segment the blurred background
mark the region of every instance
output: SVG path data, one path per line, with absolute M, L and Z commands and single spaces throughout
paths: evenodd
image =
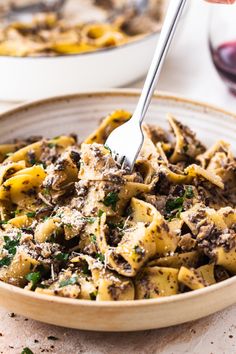
M 65 5 L 64 11 L 76 21 L 87 21 L 92 24 L 94 20 L 112 23 L 121 18 L 122 28 L 131 38 L 125 43 L 114 45 L 110 42 L 103 47 L 99 47 L 97 51 L 87 52 L 77 55 L 73 52 L 66 56 L 64 52 L 56 56 L 35 55 L 31 57 L 11 57 L 1 54 L 1 35 L 0 39 L 0 75 L 1 79 L 0 92 L 0 111 L 13 107 L 16 103 L 46 96 L 82 91 L 120 87 L 141 88 L 143 83 L 143 78 L 147 70 L 152 57 L 167 4 L 168 0 L 136 0 L 134 13 L 127 11 L 127 7 L 132 1 L 95 0 L 91 3 L 87 0 L 77 0 Z M 219 66 L 220 54 L 230 53 L 223 51 L 217 52 L 218 48 L 224 41 L 232 43 L 236 38 L 236 6 L 232 6 L 224 13 L 226 6 L 218 5 L 211 5 L 202 0 L 190 0 L 179 27 L 163 69 L 157 90 L 166 91 L 217 105 L 232 111 L 235 109 L 235 96 L 228 89 L 231 76 L 222 80 L 216 70 L 218 60 L 218 70 L 222 76 Z M 9 7 L 13 2 L 6 2 L 0 5 L 0 21 L 3 27 L 9 24 L 6 16 L 12 19 L 15 15 L 9 12 Z M 231 71 L 236 72 L 236 54 L 231 51 Z M 14 1 L 14 6 L 22 6 L 29 3 L 25 0 Z M 221 38 L 218 33 L 228 33 L 227 38 Z M 48 0 L 49 6 L 54 6 L 53 1 Z M 125 8 L 127 19 L 122 18 Z M 34 1 L 35 5 L 40 2 Z

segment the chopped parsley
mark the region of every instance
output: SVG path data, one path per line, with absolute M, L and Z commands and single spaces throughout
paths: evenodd
M 21 210 L 17 209 L 12 213 L 14 213 L 14 217 L 15 217 L 23 211 Z
M 99 208 L 98 215 L 99 218 L 103 215 L 104 211 L 100 209 Z
M 69 285 L 73 285 L 76 284 L 77 280 L 77 276 L 73 276 L 69 278 L 61 281 L 59 284 L 60 289 L 61 288 Z
M 86 223 L 93 224 L 96 220 L 96 218 L 94 217 L 83 217 L 82 220 L 88 222 Z
M 90 239 L 92 243 L 96 244 L 96 235 L 94 234 L 90 234 Z
M 105 256 L 101 253 L 97 253 L 95 256 L 95 258 L 102 262 L 106 261 L 105 260 Z
M 81 269 L 82 269 L 83 274 L 86 275 L 90 275 L 90 272 L 88 264 L 85 262 L 84 262 Z
M 35 151 L 29 151 L 28 154 L 28 161 L 31 165 L 35 165 L 36 163 L 36 156 L 34 152 Z
M 61 253 L 63 252 L 59 253 L 55 256 L 55 260 L 56 259 L 60 261 L 67 261 L 69 257 L 69 254 L 67 253 Z
M 185 195 L 184 196 L 188 199 L 190 199 L 194 197 L 194 194 L 192 186 L 188 186 L 185 192 Z
M 54 143 L 48 143 L 47 145 L 50 149 L 55 147 L 58 145 Z
M 95 301 L 98 293 L 98 291 L 93 291 L 95 292 L 92 292 L 88 295 L 90 295 L 90 299 L 94 301 Z
M 11 262 L 12 258 L 13 257 L 7 257 L 7 256 L 3 258 L 0 260 L 0 267 L 7 266 L 9 266 Z
M 30 212 L 26 213 L 26 216 L 30 218 L 31 218 L 35 217 L 36 213 L 37 212 Z
M 23 349 L 21 353 L 22 354 L 35 354 L 31 351 L 32 350 L 27 347 L 23 348 Z
M 30 273 L 25 276 L 26 280 L 29 280 L 27 281 L 32 282 L 33 287 L 35 287 L 38 282 L 40 281 L 41 277 L 41 276 L 40 272 L 34 272 Z
M 4 244 L 3 248 L 7 250 L 9 254 L 14 255 L 16 254 L 16 248 L 19 244 L 19 242 L 21 235 L 22 234 L 18 233 L 15 239 L 12 239 L 8 236 L 3 236 L 5 244 Z
M 184 199 L 183 197 L 178 197 L 174 199 L 168 199 L 166 203 L 166 206 L 165 207 L 168 214 L 172 212 L 172 211 L 176 211 L 178 209 L 179 211 L 183 211 L 182 210 Z
M 110 148 L 106 145 L 104 145 L 104 148 L 110 152 L 111 155 L 112 153 L 112 152 Z
M 113 211 L 115 211 L 116 207 L 116 205 L 119 199 L 118 194 L 117 192 L 110 192 L 110 194 L 109 192 L 105 198 L 104 197 L 103 204 L 108 207 L 111 206 Z
M 181 212 L 183 212 L 184 206 L 184 202 L 186 199 L 190 199 L 194 197 L 194 194 L 192 186 L 188 186 L 184 192 L 183 196 L 178 197 L 174 199 L 168 199 L 166 202 L 166 203 L 165 207 L 168 219 L 171 220 L 176 217 L 179 217 Z

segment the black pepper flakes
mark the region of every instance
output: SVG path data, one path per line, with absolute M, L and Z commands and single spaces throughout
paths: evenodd
M 13 313 L 9 313 L 9 317 L 12 318 L 16 317 L 15 313 L 11 312 Z
M 53 340 L 54 341 L 59 340 L 59 338 L 51 335 L 46 338 L 49 340 Z

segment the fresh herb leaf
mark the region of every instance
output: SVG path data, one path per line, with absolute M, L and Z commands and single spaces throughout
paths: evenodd
M 0 267 L 7 266 L 9 266 L 11 262 L 11 259 L 13 258 L 9 257 L 5 256 L 7 257 L 2 258 L 0 261 Z
M 50 149 L 57 146 L 57 144 L 53 143 L 48 143 L 47 145 Z
M 96 235 L 92 234 L 90 234 L 90 238 L 91 242 L 94 242 L 92 243 L 96 244 Z
M 105 260 L 105 256 L 101 253 L 98 253 L 95 255 L 96 259 L 100 260 L 102 262 L 106 261 Z
M 40 272 L 34 272 L 30 273 L 25 276 L 26 280 L 29 280 L 27 281 L 32 282 L 33 287 L 35 287 L 38 282 L 40 281 L 41 277 L 41 276 Z
M 82 271 L 84 275 L 90 275 L 90 271 L 87 263 L 86 261 L 82 266 Z
M 101 217 L 103 215 L 104 211 L 100 209 L 99 209 L 98 213 L 98 217 Z
M 36 161 L 35 157 L 29 157 L 28 160 L 31 165 L 35 165 L 36 163 Z
M 167 213 L 168 218 L 169 216 L 169 221 L 176 217 L 179 217 L 184 208 L 184 202 L 186 199 L 190 199 L 194 197 L 194 194 L 192 186 L 188 186 L 184 192 L 183 196 L 178 197 L 174 199 L 168 199 L 166 202 L 165 208 Z
M 22 210 L 17 209 L 12 213 L 14 213 L 14 217 L 15 217 L 22 212 L 20 211 Z
M 3 221 L 0 221 L 0 225 L 7 224 L 9 222 L 5 220 L 1 220 Z
M 23 348 L 23 349 L 21 353 L 22 354 L 35 354 L 31 351 L 32 350 L 27 347 Z
M 61 253 L 63 252 L 59 253 L 55 256 L 55 260 L 56 259 L 60 261 L 67 261 L 69 257 L 69 254 L 67 253 Z
M 104 148 L 110 152 L 111 155 L 112 153 L 112 152 L 110 148 L 106 145 L 104 145 Z
M 30 212 L 26 213 L 26 216 L 30 218 L 31 218 L 35 217 L 36 213 L 37 212 Z
M 60 289 L 62 287 L 64 287 L 69 285 L 73 285 L 76 284 L 77 280 L 77 276 L 72 276 L 72 277 L 61 281 L 59 284 Z
M 94 217 L 83 217 L 82 220 L 88 222 L 86 223 L 93 224 L 96 220 L 96 218 Z
M 95 301 L 98 293 L 98 291 L 93 291 L 95 292 L 92 292 L 88 295 L 90 295 L 90 299 L 94 301 Z
M 193 198 L 194 196 L 194 194 L 192 186 L 188 186 L 185 192 L 185 197 L 189 199 Z
M 184 198 L 182 197 L 178 197 L 174 199 L 168 199 L 166 202 L 165 208 L 166 208 L 167 213 L 171 213 L 171 212 L 176 210 L 180 208 L 182 208 L 184 200 Z
M 116 206 L 116 205 L 119 199 L 118 194 L 117 192 L 110 192 L 110 194 L 109 192 L 105 198 L 104 197 L 103 204 L 108 207 L 109 207 L 110 205 L 115 212 Z
M 4 239 L 5 244 L 4 244 L 3 248 L 7 250 L 9 254 L 14 255 L 16 254 L 16 248 L 19 244 L 19 242 L 21 235 L 22 234 L 18 233 L 15 239 L 11 239 L 9 236 L 5 236 L 3 237 Z

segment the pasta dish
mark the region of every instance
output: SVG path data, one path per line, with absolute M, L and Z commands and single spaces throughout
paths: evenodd
M 161 0 L 155 0 L 152 6 L 153 8 L 147 10 L 147 14 L 138 15 L 133 11 L 124 11 L 116 16 L 111 14 L 115 11 L 110 3 L 110 12 L 107 13 L 107 19 L 94 19 L 90 20 L 80 19 L 80 8 L 73 11 L 73 15 L 59 15 L 55 13 L 38 13 L 32 16 L 28 20 L 23 19 L 13 20 L 9 22 L 6 14 L 6 22 L 2 21 L 0 28 L 0 56 L 30 57 L 41 56 L 54 56 L 74 54 L 95 51 L 104 48 L 119 46 L 137 39 L 144 35 L 160 29 L 165 1 Z M 88 14 L 92 11 L 87 9 Z
M 0 55 L 23 57 L 26 56 L 54 56 L 66 54 L 78 54 L 82 52 L 88 52 L 107 47 L 116 46 L 123 44 L 133 39 L 120 28 L 119 24 L 98 23 L 86 24 L 70 25 L 63 21 L 59 21 L 54 14 L 40 14 L 34 18 L 33 22 L 27 23 L 12 23 L 0 30 Z
M 145 138 L 143 146 L 132 173 L 122 169 L 113 159 L 110 151 L 104 144 L 110 132 L 130 118 L 130 113 L 120 110 L 114 112 L 104 119 L 96 131 L 79 144 L 74 135 L 55 137 L 51 139 L 31 138 L 0 146 L 0 279 L 4 282 L 41 294 L 100 301 L 110 301 L 149 299 L 173 295 L 206 287 L 226 279 L 236 274 L 236 161 L 227 142 L 219 141 L 209 149 L 205 148 L 192 131 L 169 114 L 170 133 L 159 127 L 147 124 L 143 126 Z

